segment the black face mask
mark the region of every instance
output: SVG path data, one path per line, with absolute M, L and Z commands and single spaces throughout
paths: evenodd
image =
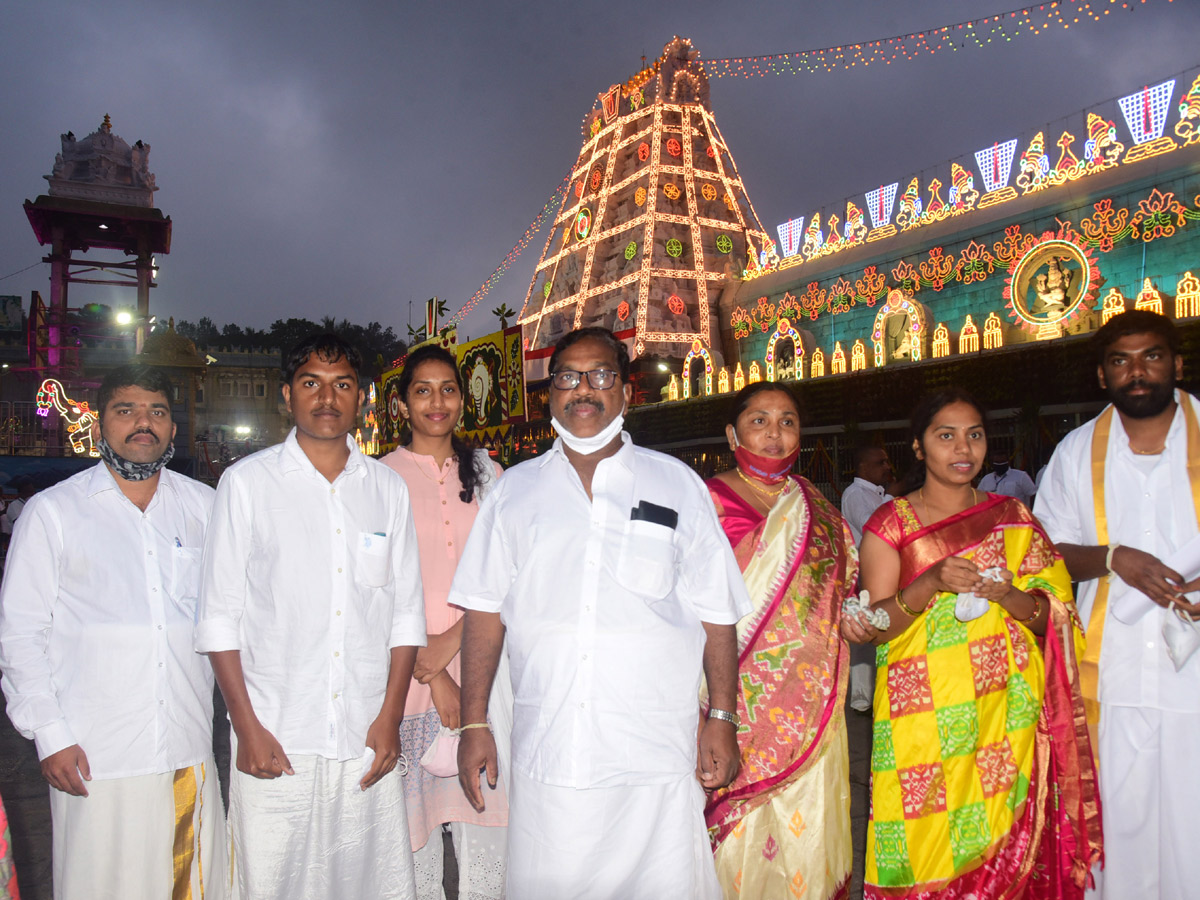
M 998 477 L 1002 477 L 1008 471 L 1010 466 L 1007 462 L 1002 464 L 993 464 L 993 470 Z

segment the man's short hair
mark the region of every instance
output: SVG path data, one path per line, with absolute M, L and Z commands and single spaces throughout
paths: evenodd
M 864 444 L 856 446 L 853 455 L 853 463 L 856 473 L 872 454 L 883 451 L 886 455 L 886 449 L 876 444 Z
M 174 399 L 174 386 L 163 368 L 140 364 L 130 364 L 110 371 L 104 378 L 100 386 L 98 398 L 98 413 L 102 416 L 114 394 L 119 390 L 128 387 L 137 387 L 151 392 L 164 394 L 169 407 Z
M 588 339 L 594 339 L 608 346 L 614 352 L 621 381 L 628 384 L 630 372 L 630 361 L 628 349 L 624 343 L 616 338 L 610 330 L 597 326 L 591 326 L 572 331 L 565 335 L 556 343 L 550 359 L 548 371 L 551 376 L 557 371 L 559 359 L 562 353 L 578 342 Z
M 290 386 L 297 371 L 313 355 L 324 362 L 333 363 L 344 357 L 353 370 L 357 379 L 361 379 L 362 367 L 362 358 L 358 348 L 337 334 L 330 332 L 312 334 L 293 347 L 282 359 L 281 370 L 282 383 Z
M 1114 316 L 1092 335 L 1091 342 L 1095 351 L 1097 364 L 1103 365 L 1107 352 L 1115 342 L 1126 336 L 1140 334 L 1155 334 L 1162 338 L 1174 356 L 1180 355 L 1181 345 L 1178 331 L 1172 320 L 1164 315 L 1147 310 L 1138 310 L 1134 309 Z

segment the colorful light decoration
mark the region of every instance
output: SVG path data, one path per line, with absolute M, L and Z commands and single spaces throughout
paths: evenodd
M 804 350 L 800 334 L 791 324 L 787 318 L 781 317 L 778 321 L 776 328 L 767 340 L 766 365 L 766 377 L 768 381 L 775 382 L 777 373 L 776 361 L 778 341 L 783 340 L 791 340 L 793 348 L 794 368 L 794 378 L 803 379 L 803 364 Z
M 701 189 L 701 194 L 704 199 L 709 202 L 714 201 L 717 197 L 717 191 L 714 185 L 710 183 L 705 183 Z
M 824 355 L 820 348 L 815 348 L 813 352 L 810 368 L 810 377 L 813 378 L 823 377 L 825 373 L 825 364 Z
M 1066 327 L 1091 308 L 1099 288 L 1101 276 L 1091 247 L 1074 240 L 1065 225 L 1056 232 L 1045 232 L 1040 241 L 1032 244 L 1009 268 L 1003 293 L 1010 316 L 1016 324 L 1044 339 L 1060 336 Z M 1036 299 L 1031 303 L 1031 293 Z
M 983 348 L 989 350 L 1002 348 L 1003 344 L 1003 334 L 1002 325 L 999 317 L 995 311 L 989 314 L 984 323 L 983 338 Z
M 681 381 L 682 385 L 683 399 L 689 399 L 691 387 L 691 366 L 693 361 L 699 358 L 704 362 L 704 389 L 705 395 L 711 396 L 713 392 L 713 362 L 708 350 L 702 346 L 698 340 L 694 340 L 683 362 Z
M 778 225 L 777 229 L 784 258 L 793 257 L 799 253 L 803 234 L 803 226 L 804 218 L 800 217 Z
M 683 244 L 678 240 L 673 238 L 666 241 L 665 249 L 668 255 L 674 258 L 678 258 L 683 253 Z
M 942 358 L 948 356 L 950 352 L 949 341 L 949 333 L 948 329 L 944 323 L 939 323 L 936 327 L 933 333 L 931 348 L 931 354 L 932 358 Z
M 840 341 L 835 341 L 835 347 L 831 363 L 831 374 L 836 375 L 846 373 L 846 357 L 841 345 Z
M 1101 325 L 1107 323 L 1113 316 L 1124 313 L 1127 308 L 1127 299 L 1117 286 L 1113 286 L 1103 298 L 1101 316 Z
M 1200 315 L 1200 279 L 1189 271 L 1177 283 L 1176 308 L 1176 318 L 1188 318 Z
M 574 231 L 576 239 L 581 241 L 586 239 L 591 230 L 592 222 L 592 215 L 591 210 L 585 207 L 579 211 L 575 220 Z
M 761 382 L 762 378 L 761 369 L 756 359 L 750 363 L 747 379 L 748 383 L 756 383 Z
M 94 446 L 93 435 L 93 426 L 98 426 L 99 420 L 96 412 L 92 410 L 86 401 L 75 401 L 66 396 L 65 388 L 58 380 L 50 378 L 43 381 L 36 396 L 37 416 L 48 417 L 51 410 L 56 410 L 66 423 L 67 433 L 73 452 L 95 458 L 100 456 L 99 450 Z
M 618 320 L 623 322 L 627 320 L 631 311 L 629 303 L 623 300 L 618 304 L 617 313 Z
M 865 346 L 861 339 L 857 339 L 852 347 L 851 360 L 851 371 L 861 371 L 866 369 L 866 361 Z
M 735 391 L 740 391 L 746 384 L 745 374 L 743 372 L 740 360 L 737 364 L 733 379 L 734 384 L 733 385 Z
M 1146 276 L 1142 289 L 1138 294 L 1135 300 L 1135 310 L 1144 310 L 1163 315 L 1163 299 L 1161 293 L 1154 287 L 1150 278 Z
M 887 319 L 894 315 L 902 315 L 908 318 L 909 352 L 908 359 L 914 361 L 922 360 L 922 347 L 926 326 L 924 308 L 902 290 L 895 288 L 889 292 L 887 301 L 880 309 L 875 318 L 871 335 L 873 346 L 875 367 L 885 366 L 884 330 Z
M 700 60 L 710 77 L 750 78 L 838 71 L 915 59 L 939 52 L 955 52 L 970 45 L 979 48 L 995 43 L 1007 42 L 1023 34 L 1042 35 L 1052 28 L 1069 28 L 1074 24 L 1103 21 L 1111 11 L 1095 0 L 1056 0 L 917 32 L 817 49 L 770 55 Z M 1136 9 L 1135 3 L 1122 3 L 1122 9 Z
M 722 366 L 718 374 L 718 389 L 719 393 L 728 393 L 730 390 L 730 375 L 727 367 Z
M 970 314 L 967 314 L 959 337 L 958 350 L 960 354 L 971 352 L 978 352 L 980 349 L 980 345 L 978 328 L 974 323 Z
M 715 246 L 718 252 L 725 254 L 731 253 L 733 249 L 733 243 L 731 238 L 725 234 L 718 234 L 715 240 Z
M 677 295 L 673 294 L 667 300 L 668 311 L 676 315 L 683 315 L 686 311 L 686 307 L 683 300 Z
M 630 241 L 626 246 L 624 253 L 624 258 L 628 261 L 633 259 L 637 252 L 637 245 L 636 241 Z
M 872 224 L 872 229 L 881 229 L 890 223 L 892 216 L 896 194 L 898 189 L 898 181 L 888 185 L 882 185 L 878 188 L 866 193 L 867 208 Z
M 1161 138 L 1166 121 L 1167 112 L 1175 86 L 1175 78 L 1152 87 L 1146 86 L 1139 92 L 1119 98 L 1118 103 L 1135 145 L 1151 143 Z M 1171 141 L 1172 148 L 1175 142 Z
M 666 143 L 666 148 L 669 155 L 677 158 L 682 155 L 682 146 L 679 140 L 675 138 L 669 138 Z
M 664 185 L 663 192 L 666 197 L 671 200 L 677 200 L 681 197 L 681 192 L 677 185 L 669 182 Z

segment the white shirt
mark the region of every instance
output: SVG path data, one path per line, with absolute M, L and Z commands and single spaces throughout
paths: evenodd
M 1133 454 L 1118 412 L 1112 414 L 1105 471 L 1105 494 L 1109 542 L 1134 547 L 1163 559 L 1197 534 L 1197 519 L 1187 474 L 1187 442 L 1183 410 L 1177 407 L 1163 453 L 1152 457 Z M 1102 703 L 1195 713 L 1200 711 L 1200 655 L 1194 655 L 1178 674 L 1165 651 L 1161 632 L 1167 610 L 1157 607 L 1132 625 L 1123 623 L 1110 612 L 1123 593 L 1134 590 L 1117 577 L 1110 584 L 1099 671 L 1099 697 Z M 1094 547 L 1098 542 L 1094 513 L 1090 449 L 1095 426 L 1094 419 L 1067 435 L 1057 448 L 1049 464 L 1034 506 L 1035 514 L 1053 541 Z M 1079 584 L 1078 607 L 1085 628 L 1089 622 L 1098 583 L 1097 579 Z M 1193 396 L 1177 390 L 1177 400 L 1200 408 Z
M 40 759 L 78 743 L 87 756 L 93 777 L 104 779 L 169 772 L 202 762 L 212 755 L 212 673 L 209 664 L 190 650 L 198 592 L 201 547 L 213 500 L 213 489 L 164 468 L 156 491 L 144 513 L 126 498 L 103 462 L 31 497 L 15 527 L 0 598 L 0 663 L 9 716 L 22 735 L 34 739 Z
M 875 510 L 884 503 L 891 499 L 885 488 L 860 477 L 856 476 L 853 481 L 844 491 L 841 498 L 841 511 L 852 531 L 856 546 L 860 544 L 862 539 L 862 528 Z
M 583 788 L 671 781 L 695 769 L 699 690 L 705 635 L 702 622 L 731 626 L 751 610 L 741 574 L 702 481 L 679 460 L 633 445 L 625 433 L 620 451 L 599 463 L 593 477 L 591 502 L 558 441 L 547 454 L 509 469 L 483 503 L 455 575 L 449 602 L 474 610 L 500 613 L 505 626 L 514 693 L 513 766 L 542 783 Z M 679 516 L 674 526 L 660 522 L 672 511 Z M 648 510 L 634 519 L 634 508 Z
M 1025 471 L 1008 468 L 1002 476 L 997 476 L 995 471 L 990 472 L 982 478 L 979 484 L 979 491 L 986 493 L 993 493 L 1015 498 L 1019 500 L 1027 506 L 1031 504 L 1036 493 L 1037 489 L 1033 481 Z
M 283 442 L 238 461 L 226 471 L 219 484 L 204 555 L 203 580 L 194 648 L 201 653 L 239 649 L 248 693 L 257 717 L 288 752 L 346 760 L 364 755 L 367 729 L 381 711 L 393 647 L 426 645 L 418 551 L 405 482 L 396 472 L 360 452 L 353 440 L 346 438 L 351 453 L 344 469 L 332 483 L 317 471 L 297 442 L 295 428 Z

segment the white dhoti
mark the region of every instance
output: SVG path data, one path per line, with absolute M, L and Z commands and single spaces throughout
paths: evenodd
M 513 771 L 510 795 L 507 897 L 516 900 L 720 900 L 721 896 L 703 815 L 704 793 L 692 772 L 668 784 L 633 785 L 581 790 L 544 784 Z
M 167 898 L 221 900 L 226 897 L 227 879 L 225 824 L 215 763 L 211 760 L 170 773 L 87 781 L 88 797 L 75 797 L 51 788 L 53 894 L 56 900 L 163 900 Z
M 415 893 L 413 866 L 401 776 L 394 770 L 365 792 L 358 785 L 364 773 L 364 758 L 342 762 L 321 757 L 290 755 L 294 775 L 262 780 L 233 769 L 230 782 L 229 811 L 232 899 L 245 900 L 413 900 Z
M 1200 858 L 1192 825 L 1200 802 L 1200 781 L 1191 762 L 1200 744 L 1200 715 L 1133 707 L 1101 704 L 1098 739 L 1100 784 L 1105 861 L 1104 871 L 1095 870 L 1097 888 L 1086 895 L 1097 900 L 1172 900 L 1196 895 L 1200 882 Z

